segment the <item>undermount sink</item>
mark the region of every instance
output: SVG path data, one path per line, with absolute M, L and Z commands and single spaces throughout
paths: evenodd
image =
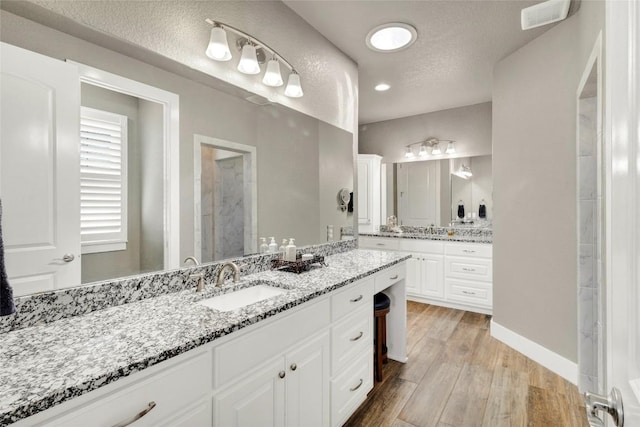
M 219 311 L 231 311 L 243 307 L 286 293 L 288 290 L 262 283 L 248 287 L 200 301 L 197 303 Z

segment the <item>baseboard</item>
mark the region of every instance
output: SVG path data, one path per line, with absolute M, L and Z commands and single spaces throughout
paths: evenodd
M 447 301 L 437 299 L 433 299 L 413 294 L 407 293 L 406 300 L 432 305 L 439 306 L 478 313 L 491 315 L 493 311 L 489 308 L 483 308 L 471 305 L 462 304 L 458 303 L 454 303 Z
M 568 381 L 576 385 L 578 381 L 578 366 L 577 364 L 540 345 L 512 331 L 497 323 L 492 318 L 491 323 L 491 336 L 502 342 L 548 369 L 564 378 Z

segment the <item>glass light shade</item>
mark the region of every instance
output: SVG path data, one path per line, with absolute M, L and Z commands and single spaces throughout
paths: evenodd
M 303 96 L 303 92 L 300 81 L 300 77 L 297 73 L 293 72 L 289 76 L 288 82 L 284 93 L 286 96 L 295 98 Z
M 284 85 L 280 70 L 279 62 L 276 58 L 269 60 L 264 77 L 263 78 L 263 83 L 268 86 L 274 87 L 278 87 Z
M 411 147 L 407 147 L 405 154 L 405 157 L 408 158 L 413 158 L 414 156 L 414 154 L 412 150 L 411 151 Z
M 418 155 L 422 157 L 427 156 L 428 154 L 426 145 L 422 144 L 419 151 Z
M 219 61 L 229 61 L 232 57 L 228 44 L 226 31 L 221 27 L 217 26 L 211 29 L 211 34 L 209 44 L 206 50 L 206 55 L 212 59 Z
M 417 38 L 417 32 L 415 28 L 408 23 L 389 23 L 378 26 L 373 29 L 367 34 L 366 41 L 367 46 L 374 51 L 385 52 L 393 52 L 405 49 L 411 45 Z
M 442 152 L 440 148 L 439 144 L 435 144 L 433 147 L 432 152 L 433 155 L 438 155 L 442 154 Z
M 445 154 L 454 154 L 456 151 L 453 142 L 449 142 L 445 151 Z
M 251 74 L 251 75 L 260 73 L 260 68 L 257 59 L 256 50 L 256 46 L 255 46 L 248 43 L 243 46 L 241 58 L 238 64 L 237 70 L 245 74 Z

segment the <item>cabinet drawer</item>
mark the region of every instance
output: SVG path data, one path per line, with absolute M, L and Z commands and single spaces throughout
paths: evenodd
M 415 239 L 400 239 L 400 250 L 404 251 L 425 253 L 442 255 L 444 252 L 444 242 L 440 241 L 421 240 Z
M 373 293 L 374 287 L 372 278 L 368 278 L 350 285 L 348 285 L 346 289 L 331 297 L 332 317 L 332 321 L 338 320 L 343 316 L 350 313 L 364 306 L 368 307 L 371 310 L 373 310 Z
M 492 281 L 492 264 L 491 260 L 470 258 L 454 257 L 447 256 L 445 259 L 445 276 L 451 278 L 457 278 L 490 282 Z
M 492 284 L 452 279 L 446 279 L 446 295 L 449 300 L 479 306 L 490 308 L 492 307 Z
M 398 282 L 405 279 L 406 275 L 406 267 L 404 262 L 400 264 L 390 268 L 384 270 L 376 274 L 375 279 L 375 284 L 374 288 L 376 293 L 381 291 Z
M 264 361 L 279 354 L 285 349 L 294 345 L 330 324 L 330 308 L 328 299 L 324 299 L 292 314 L 214 348 L 214 387 L 217 388 L 231 381 L 236 381 L 249 371 Z
M 332 339 L 332 365 L 331 369 L 333 376 L 361 354 L 368 351 L 370 352 L 373 346 L 373 308 L 368 306 L 360 309 L 352 315 L 346 317 L 333 326 L 331 335 Z
M 211 391 L 211 364 L 210 353 L 206 352 L 168 368 L 158 373 L 113 393 L 102 397 L 94 403 L 90 403 L 46 425 L 67 427 L 76 426 L 83 427 L 91 425 L 111 426 L 127 420 L 149 407 L 150 402 L 154 402 L 155 406 L 136 422 L 135 426 L 157 426 L 180 411 L 206 396 Z
M 492 244 L 481 244 L 477 243 L 473 244 L 469 243 L 447 243 L 445 246 L 445 255 L 456 256 L 476 257 L 481 258 L 492 258 Z
M 340 375 L 331 381 L 331 426 L 341 426 L 355 410 L 366 398 L 367 393 L 373 388 L 373 355 L 369 348 L 365 353 L 352 364 L 347 367 Z
M 365 236 L 359 236 L 359 247 L 362 248 L 369 249 L 392 250 L 399 250 L 399 244 L 401 239 L 395 238 L 380 238 Z

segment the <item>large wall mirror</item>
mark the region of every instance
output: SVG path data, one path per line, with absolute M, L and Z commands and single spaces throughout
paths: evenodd
M 395 215 L 400 225 L 425 227 L 432 226 L 462 226 L 491 227 L 492 213 L 492 178 L 491 155 L 481 156 L 396 163 L 387 166 L 385 179 L 386 195 L 386 216 Z
M 184 76 L 157 69 L 119 54 L 117 75 L 175 94 L 179 99 L 179 130 L 174 128 L 177 146 L 169 149 L 163 145 L 163 134 L 168 124 L 163 118 L 163 105 L 131 94 L 115 85 L 100 85 L 77 81 L 81 92 L 74 108 L 81 109 L 83 138 L 77 135 L 76 148 L 81 151 L 81 138 L 87 141 L 86 156 L 91 157 L 96 170 L 87 170 L 86 182 L 81 185 L 82 177 L 76 179 L 71 187 L 88 194 L 82 215 L 79 205 L 68 205 L 86 224 L 84 229 L 104 227 L 105 232 L 117 232 L 124 222 L 128 230 L 111 244 L 61 252 L 54 268 L 74 263 L 80 266 L 78 278 L 25 281 L 24 275 L 16 274 L 9 255 L 7 267 L 16 296 L 68 287 L 180 266 L 188 256 L 199 256 L 204 263 L 256 253 L 260 237 L 274 237 L 279 246 L 283 238 L 295 238 L 298 246 L 327 242 L 327 226 L 334 226 L 334 239 L 339 240 L 341 227 L 354 225 L 353 214 L 340 210 L 338 192 L 343 188 L 354 189 L 353 134 L 332 125 L 262 98 L 206 75 L 189 70 Z M 23 167 L 20 177 L 2 176 L 3 223 L 7 253 L 20 251 L 17 221 L 25 222 L 23 213 L 38 210 L 44 200 L 25 197 L 6 198 L 9 183 L 19 182 L 24 173 Z M 3 135 L 1 154 L 3 173 L 9 170 L 5 164 L 28 164 L 29 149 L 26 143 L 9 150 L 9 138 Z M 117 160 L 125 178 L 118 184 L 94 181 L 102 166 L 108 167 Z M 101 60 L 83 43 L 85 50 L 75 56 L 78 61 L 98 69 Z M 73 56 L 74 41 L 61 34 L 57 46 L 67 46 Z M 39 214 L 38 223 L 52 222 L 61 216 L 51 209 L 48 220 Z M 179 159 L 179 170 L 168 170 L 167 158 Z M 84 226 L 72 224 L 79 241 Z M 24 263 L 27 273 L 33 274 L 32 260 Z M 52 50 L 50 54 L 59 63 L 61 52 Z M 115 148 L 114 139 L 127 141 Z M 46 54 L 49 48 L 43 45 L 39 52 Z M 79 176 L 81 167 L 79 162 L 74 166 Z M 170 200 L 170 187 L 177 197 Z M 126 205 L 126 214 L 120 214 L 122 205 Z M 22 230 L 34 229 L 23 225 Z

